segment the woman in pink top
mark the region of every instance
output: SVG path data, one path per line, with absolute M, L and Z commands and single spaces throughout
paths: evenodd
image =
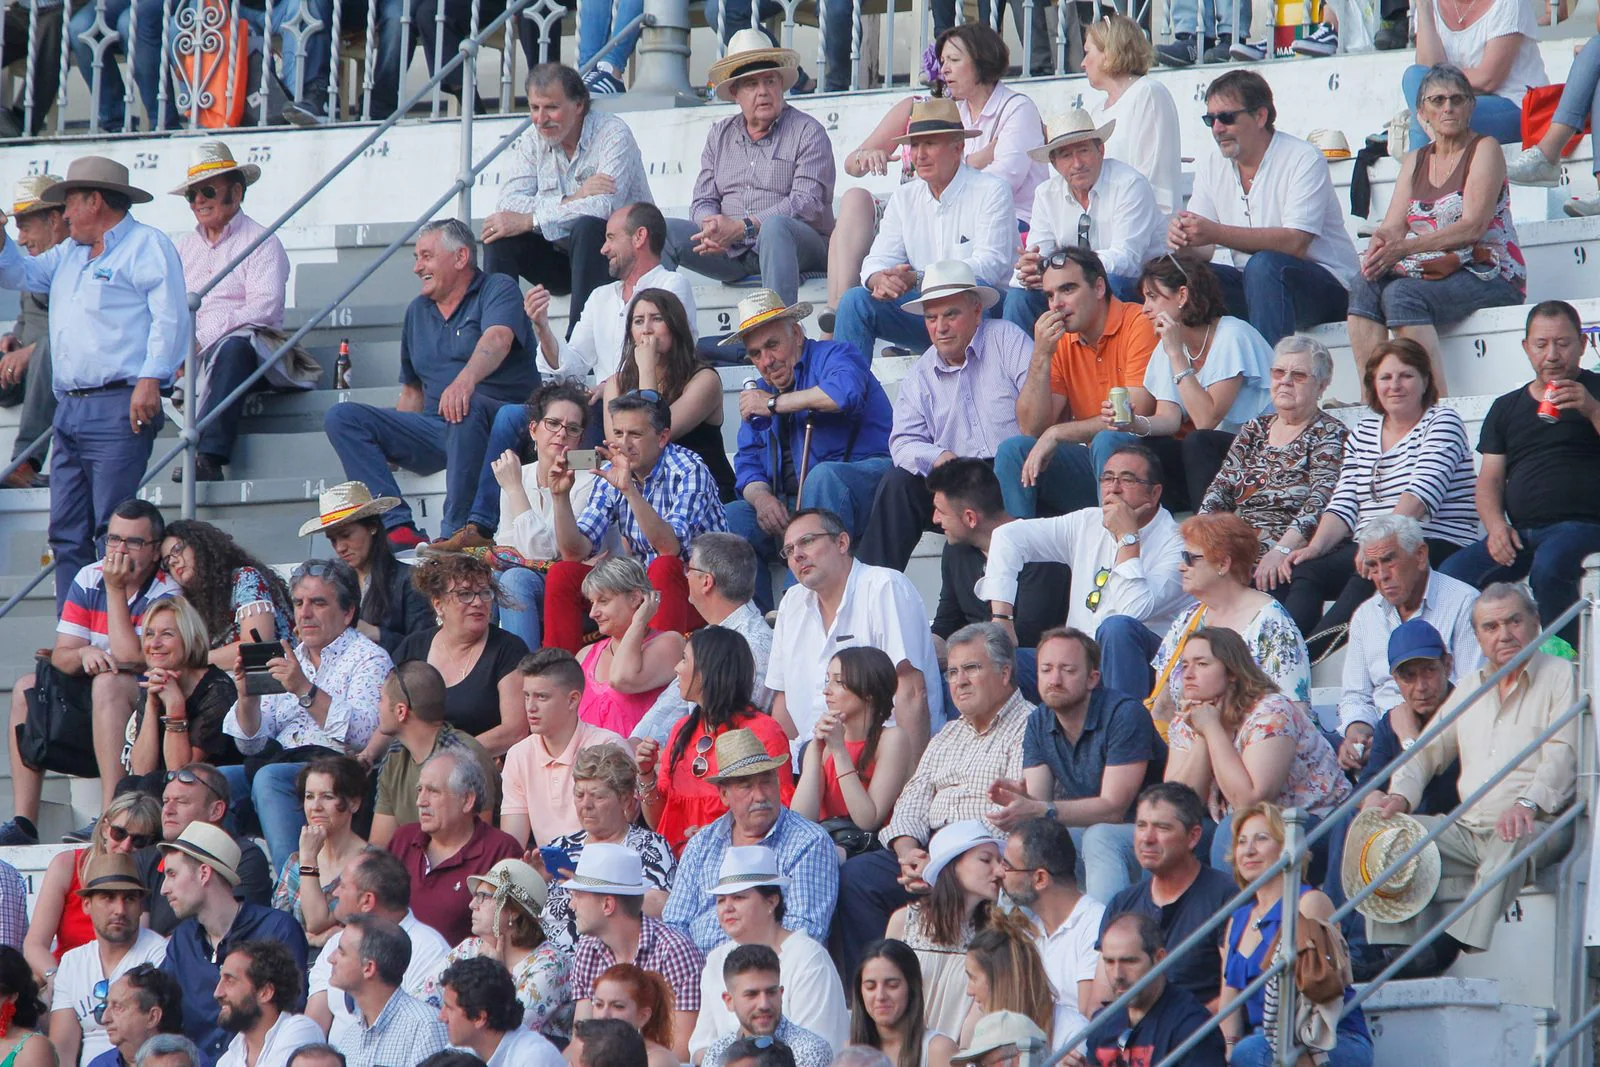
M 582 652 L 581 659 L 586 685 L 578 716 L 583 721 L 628 737 L 672 678 L 685 646 L 681 634 L 653 631 L 649 625 L 661 601 L 658 593 L 651 588 L 645 569 L 634 559 L 612 557 L 599 562 L 583 580 L 581 591 L 591 604 L 590 613 L 603 637 Z

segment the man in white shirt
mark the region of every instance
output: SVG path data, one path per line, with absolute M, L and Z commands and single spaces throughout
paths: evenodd
M 396 923 L 410 938 L 412 952 L 400 988 L 413 996 L 437 1005 L 438 999 L 434 981 L 442 961 L 451 947 L 437 931 L 416 919 L 409 907 L 412 880 L 400 860 L 385 850 L 369 847 L 351 862 L 334 892 L 333 917 L 342 923 L 359 914 L 373 914 Z M 347 997 L 330 988 L 333 950 L 343 934 L 339 930 L 328 939 L 309 973 L 307 1013 L 326 1033 L 334 1022 L 351 1014 Z
M 68 907 L 81 906 L 88 914 L 95 933 L 94 939 L 63 954 L 54 980 L 48 1034 L 60 1064 L 88 1063 L 113 1047 L 102 1021 L 111 983 L 141 963 L 161 964 L 165 957 L 167 940 L 139 923 L 147 888 L 139 879 L 131 857 L 120 854 L 108 854 L 94 859 L 85 869 L 78 894 L 83 900 L 66 902 Z
M 1162 476 L 1160 460 L 1144 445 L 1125 445 L 1110 455 L 1099 479 L 1103 505 L 1052 518 L 1018 520 L 997 529 L 991 539 L 988 569 L 980 585 L 980 595 L 991 601 L 995 620 L 1012 631 L 1019 573 L 1024 564 L 1044 560 L 1070 564 L 1072 576 L 1066 625 L 1094 635 L 1101 650 L 1101 680 L 1106 688 L 1140 698 L 1152 691 L 1153 675 L 1150 664 L 1173 618 L 1192 601 L 1182 588 L 1177 566 L 1183 543 L 1170 512 L 1161 506 Z
M 800 511 L 793 516 L 785 532 L 782 553 L 798 583 L 785 592 L 779 610 L 772 644 L 786 653 L 772 658 L 766 671 L 766 685 L 773 693 L 772 714 L 791 736 L 796 756 L 825 710 L 823 693 L 830 661 L 842 647 L 869 646 L 884 650 L 896 667 L 895 720 L 913 742 L 913 753 L 921 754 L 933 730 L 944 723 L 944 694 L 925 604 L 911 581 L 902 572 L 864 564 L 852 558 L 850 538 L 837 516 L 825 511 Z
M 942 97 L 913 104 L 906 135 L 894 139 L 910 157 L 918 176 L 895 189 L 861 271 L 862 287 L 849 289 L 841 299 L 836 316 L 834 339 L 852 344 L 870 359 L 878 338 L 918 352 L 926 346 L 927 330 L 921 316 L 903 309 L 904 302 L 920 297 L 923 271 L 933 263 L 950 260 L 966 261 L 977 281 L 996 287 L 1005 285 L 1014 264 L 1018 234 L 1011 186 L 1004 180 L 967 165 L 963 159 L 965 139 L 978 136 L 980 131 L 965 129 L 955 102 Z
M 293 1053 L 304 1045 L 322 1043 L 325 1034 L 313 1019 L 290 1011 L 299 1003 L 304 982 L 300 967 L 287 948 L 273 940 L 254 940 L 237 944 L 222 962 L 215 996 L 219 1006 L 218 1023 L 225 1030 L 235 1035 L 216 1067 L 285 1067 Z
M 544 1036 L 523 1027 L 524 1006 L 518 999 L 516 985 L 506 967 L 497 959 L 482 956 L 461 960 L 446 968 L 438 979 L 442 997 L 438 1019 L 445 1025 L 447 1042 L 454 1048 L 473 1053 L 489 1067 L 563 1067 L 564 1061 L 559 1051 Z
M 1189 205 L 1172 218 L 1167 238 L 1174 249 L 1192 249 L 1210 257 L 1232 315 L 1247 319 L 1270 345 L 1300 328 L 1346 319 L 1349 287 L 1359 268 L 1353 243 L 1346 229 L 1325 157 L 1308 142 L 1275 130 L 1276 112 L 1268 82 L 1253 70 L 1233 70 L 1214 80 L 1206 91 L 1206 117 L 1220 153 L 1205 155 L 1198 164 Z
M 1019 261 L 1015 284 L 1006 294 L 1005 317 L 1031 335 L 1036 321 L 1049 304 L 1043 285 L 1044 260 L 1058 248 L 1073 246 L 1094 251 L 1104 266 L 1109 287 L 1118 300 L 1140 302 L 1139 281 L 1143 263 L 1166 252 L 1166 218 L 1159 208 L 1150 182 L 1134 167 L 1106 155 L 1105 145 L 1116 125 L 1115 118 L 1098 129 L 1086 111 L 1074 107 L 1046 145 L 1028 151 L 1031 158 L 1049 164 L 1055 173 L 1035 191 L 1027 248 Z

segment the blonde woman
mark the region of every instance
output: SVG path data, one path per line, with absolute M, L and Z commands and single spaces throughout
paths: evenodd
M 1083 69 L 1091 87 L 1105 94 L 1105 102 L 1089 109 L 1098 128 L 1113 120 L 1117 126 L 1105 143 L 1106 155 L 1132 166 L 1150 180 L 1159 209 L 1169 217 L 1182 202 L 1181 143 L 1177 110 L 1170 92 L 1159 82 L 1147 76 L 1155 54 L 1140 25 L 1126 15 L 1112 14 L 1090 23 L 1086 31 Z
M 122 759 L 124 769 L 140 780 L 136 787 L 155 796 L 162 790 L 164 770 L 202 761 L 218 767 L 244 761 L 233 740 L 222 732 L 222 722 L 236 699 L 236 687 L 230 675 L 209 662 L 209 634 L 200 613 L 185 597 L 158 600 L 148 608 L 143 619 L 141 640 L 146 668 L 140 695 L 126 729 L 126 743 Z

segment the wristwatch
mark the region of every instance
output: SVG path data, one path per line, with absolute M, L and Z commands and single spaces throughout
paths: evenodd
M 1526 808 L 1532 813 L 1537 814 L 1539 809 L 1536 803 L 1526 798 L 1518 798 L 1515 803 Z
M 315 684 L 312 685 L 304 695 L 297 698 L 297 702 L 301 708 L 308 709 L 312 706 L 319 690 Z
M 1138 545 L 1139 539 L 1137 533 L 1127 533 L 1117 539 L 1117 545 L 1120 547 L 1132 547 Z
M 1189 367 L 1172 377 L 1172 385 L 1175 387 L 1181 384 L 1181 382 L 1187 378 L 1197 376 L 1197 372 L 1193 367 Z
M 1048 820 L 1056 822 L 1059 818 L 1059 813 L 1056 805 L 1052 802 L 1047 801 L 1043 817 Z
M 1274 545 L 1274 550 L 1286 556 L 1291 555 L 1294 550 L 1281 544 Z
M 745 240 L 753 242 L 757 237 L 757 228 L 755 223 L 749 216 L 742 219 L 744 230 Z
M 778 395 L 774 394 L 768 397 L 766 404 L 767 409 L 772 416 L 777 414 Z
M 1409 751 L 1417 742 L 1417 738 L 1407 738 L 1400 741 L 1402 751 Z

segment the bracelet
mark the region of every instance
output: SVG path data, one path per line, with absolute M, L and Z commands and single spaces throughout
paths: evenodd
M 298 872 L 303 876 L 320 875 L 320 869 L 316 866 L 309 866 L 301 865 Z
M 1172 377 L 1172 383 L 1174 387 L 1178 386 L 1186 379 L 1192 377 L 1197 377 L 1197 371 L 1191 366 Z
M 172 719 L 163 717 L 160 721 L 161 725 L 166 732 L 173 733 L 187 733 L 189 729 L 189 722 L 185 719 Z
M 859 770 L 853 767 L 850 771 L 837 775 L 837 781 L 841 782 L 846 778 L 852 775 L 856 775 L 859 776 Z
M 1147 416 L 1141 415 L 1135 415 L 1129 424 L 1130 430 L 1135 436 L 1142 437 L 1147 437 L 1149 433 L 1150 422 Z M 1137 429 L 1138 423 L 1142 418 L 1145 423 L 1145 430 L 1142 432 Z
M 991 620 L 1013 622 L 1015 621 L 1015 615 L 1011 613 L 991 613 Z

